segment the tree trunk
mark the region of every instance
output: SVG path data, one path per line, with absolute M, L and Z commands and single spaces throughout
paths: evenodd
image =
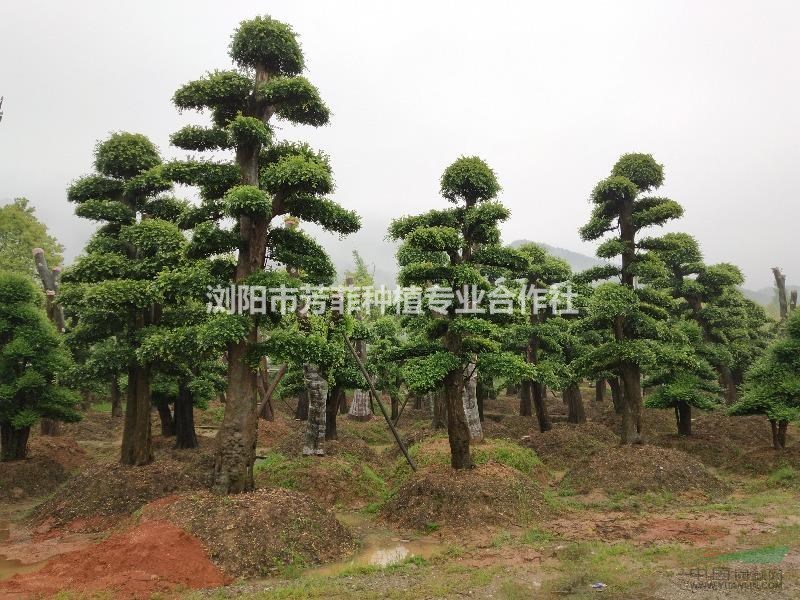
M 568 412 L 567 421 L 571 423 L 585 423 L 586 421 L 585 411 L 580 390 L 577 384 L 573 383 L 564 390 L 563 395 L 567 399 Z
M 520 400 L 519 411 L 520 416 L 532 416 L 533 387 L 535 382 L 531 381 L 523 381 L 521 384 L 519 396 Z
M 112 418 L 118 418 L 123 416 L 121 397 L 121 391 L 118 377 L 114 375 L 111 379 L 110 386 L 111 414 Z
M 718 369 L 721 387 L 723 388 L 724 393 L 725 405 L 733 405 L 738 399 L 737 385 L 732 372 L 728 367 L 723 366 Z
M 304 364 L 304 378 L 308 399 L 309 412 L 308 416 L 304 446 L 302 451 L 303 455 L 324 455 L 324 445 L 326 425 L 327 381 L 321 376 L 317 364 L 308 363 Z
M 429 393 L 432 412 L 432 425 L 434 429 L 441 429 L 447 427 L 447 408 L 444 393 L 440 390 Z
M 349 409 L 347 402 L 347 397 L 346 392 L 343 392 L 340 398 L 339 411 L 338 411 L 340 415 L 348 415 Z
M 390 418 L 393 422 L 397 421 L 399 415 L 399 411 L 400 401 L 399 396 L 395 393 L 389 393 L 390 401 Z
M 470 440 L 475 443 L 482 441 L 484 436 L 479 414 L 477 400 L 477 370 L 475 362 L 470 362 L 464 370 L 464 378 L 465 380 L 462 391 L 462 406 L 466 419 L 470 434 Z
M 675 409 L 677 429 L 679 436 L 690 436 L 692 431 L 692 425 L 691 421 L 692 407 L 688 403 L 681 401 L 676 403 Z
M 621 388 L 619 377 L 615 375 L 608 380 L 610 390 L 611 390 L 612 403 L 616 414 L 622 414 L 624 407 L 623 408 Z
M 511 396 L 516 396 L 519 392 L 519 385 L 515 384 L 511 384 L 506 387 L 506 395 Z
M 307 421 L 309 414 L 309 408 L 308 395 L 304 392 L 300 394 L 297 400 L 297 404 L 295 412 L 295 419 L 301 421 Z
M 341 403 L 341 399 L 345 394 L 345 388 L 340 386 L 335 386 L 331 391 L 327 398 L 326 411 L 325 440 L 334 440 L 338 439 L 337 428 L 337 417 Z
M 147 464 L 153 460 L 151 441 L 151 407 L 150 376 L 149 369 L 133 363 L 129 368 L 126 407 L 121 453 L 121 463 L 128 465 L 142 465 Z
M 174 418 L 176 441 L 176 448 L 187 449 L 192 448 L 196 448 L 198 444 L 194 423 L 193 404 L 193 396 L 185 384 L 179 385 L 178 395 L 175 401 L 174 410 Z
M 416 394 L 414 394 L 413 399 L 413 408 L 416 410 L 422 410 L 423 406 L 423 399 L 422 395 Z
M 771 432 L 772 442 L 773 447 L 776 451 L 780 449 L 780 445 L 778 437 L 778 425 L 776 420 L 770 419 Z
M 175 424 L 172 413 L 167 402 L 165 401 L 160 401 L 156 403 L 161 425 L 161 435 L 164 437 L 170 437 L 175 435 Z
M 545 432 L 552 429 L 552 425 L 546 401 L 546 389 L 544 385 L 539 382 L 532 382 L 532 388 L 531 386 L 534 407 L 539 425 L 540 432 Z
M 452 371 L 446 376 L 444 384 L 444 392 L 447 415 L 447 421 L 448 435 L 451 454 L 451 465 L 453 469 L 468 469 L 473 467 L 470 451 L 470 431 L 464 411 L 463 400 L 463 374 L 460 368 Z
M 640 372 L 638 366 L 631 363 L 623 363 L 621 367 L 622 391 L 622 417 L 621 440 L 623 444 L 635 444 L 642 443 L 641 430 L 641 385 Z
M 217 445 L 213 485 L 213 491 L 223 494 L 246 492 L 254 489 L 253 467 L 255 459 L 257 424 L 256 406 L 257 373 L 248 365 L 247 354 L 250 344 L 256 343 L 255 328 L 248 334 L 248 341 L 230 345 L 228 349 L 228 384 L 225 410 L 223 420 L 217 435 Z
M 367 421 L 371 419 L 373 415 L 370 407 L 369 392 L 361 389 L 355 389 L 353 395 L 353 397 L 348 414 L 348 418 L 360 421 Z
M 257 373 L 257 383 L 259 404 L 258 417 L 268 421 L 274 421 L 274 412 L 271 401 L 272 392 L 267 389 L 268 366 L 264 358 L 260 363 L 260 367 Z M 275 388 L 270 384 L 271 390 Z M 283 364 L 283 368 L 287 367 Z
M 785 449 L 786 445 L 786 436 L 788 424 L 788 421 L 784 420 L 779 420 L 777 428 L 777 442 L 779 449 Z
M 47 436 L 59 436 L 61 432 L 60 423 L 54 420 L 42 418 L 40 425 L 40 431 L 42 435 Z
M 30 432 L 30 427 L 26 427 L 21 429 L 15 429 L 8 423 L 2 423 L 0 426 L 0 461 L 11 461 L 24 459 L 27 455 L 27 444 Z
M 773 267 L 772 270 L 776 284 L 779 307 L 780 320 L 782 321 L 786 320 L 788 313 L 787 297 L 786 293 L 785 282 L 786 277 L 781 271 L 779 267 Z
M 595 383 L 595 401 L 599 402 L 603 402 L 605 398 L 606 384 L 606 379 L 598 379 Z

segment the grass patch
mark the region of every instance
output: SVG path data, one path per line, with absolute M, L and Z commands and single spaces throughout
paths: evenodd
M 103 402 L 92 404 L 92 409 L 94 412 L 110 414 L 112 410 L 112 406 L 111 403 L 106 401 L 107 402 Z
M 727 562 L 736 561 L 749 564 L 776 564 L 782 562 L 789 551 L 788 546 L 767 546 L 765 547 L 740 551 L 714 557 L 717 561 Z
M 520 538 L 520 542 L 527 545 L 538 546 L 553 541 L 558 538 L 555 534 L 536 528 L 532 528 L 525 531 Z

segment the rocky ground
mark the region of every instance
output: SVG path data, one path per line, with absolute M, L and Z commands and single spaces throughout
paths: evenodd
M 407 408 L 398 426 L 419 471 L 411 472 L 380 416 L 366 423 L 339 417 L 339 440 L 328 443 L 326 457 L 301 457 L 302 425 L 280 409 L 274 422 L 259 424 L 257 491 L 228 499 L 207 492 L 219 406 L 197 414 L 202 447 L 191 451 L 172 449 L 170 439 L 155 438 L 156 462 L 143 468 L 125 468 L 115 464 L 122 424 L 103 411 L 94 411 L 80 424 L 70 425 L 59 439 L 33 436 L 29 460 L 0 465 L 0 598 L 87 597 L 137 598 L 197 597 L 308 598 L 457 598 L 800 598 L 800 446 L 793 434 L 782 454 L 769 449 L 769 425 L 761 418 L 731 418 L 719 413 L 695 415 L 693 438 L 677 438 L 670 411 L 647 411 L 648 446 L 632 448 L 618 447 L 614 415 L 608 404 L 586 401 L 590 422 L 579 426 L 564 423 L 562 402 L 553 397 L 554 430 L 539 434 L 533 419 L 516 416 L 517 399 L 506 397 L 486 403 L 485 441 L 472 449 L 478 467 L 466 473 L 449 470 L 446 435 L 431 428 L 426 412 Z

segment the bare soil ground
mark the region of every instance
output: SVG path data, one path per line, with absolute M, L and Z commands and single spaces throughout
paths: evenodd
M 362 423 L 339 416 L 339 440 L 327 443 L 327 457 L 301 457 L 303 426 L 279 403 L 275 421 L 259 423 L 259 491 L 231 498 L 219 498 L 206 491 L 221 408 L 215 404 L 196 414 L 202 437 L 199 451 L 175 451 L 169 438 L 154 437 L 155 464 L 130 470 L 116 465 L 121 422 L 104 413 L 90 413 L 82 423 L 67 426 L 61 438 L 32 437 L 30 461 L 0 464 L 0 597 L 47 597 L 64 588 L 73 590 L 61 598 L 105 597 L 382 598 L 670 598 L 800 598 L 800 448 L 793 425 L 785 452 L 769 449 L 769 426 L 765 419 L 695 411 L 692 438 L 678 438 L 671 411 L 645 411 L 646 447 L 622 448 L 617 444 L 617 420 L 609 401 L 596 403 L 586 389 L 587 424 L 567 425 L 561 399 L 549 398 L 554 428 L 541 434 L 534 418 L 517 416 L 518 399 L 506 396 L 486 402 L 485 443 L 472 446 L 477 469 L 455 474 L 447 466 L 447 443 L 442 430 L 433 430 L 426 410 L 405 409 L 399 428 L 421 470 L 410 472 L 380 416 Z M 749 573 L 751 577 L 780 573 L 781 586 L 770 589 L 712 589 L 714 568 Z M 341 560 L 366 551 L 358 545 L 377 536 L 386 547 L 369 548 L 389 563 Z M 321 563 L 341 565 L 319 574 L 308 567 Z M 21 574 L 3 581 L 4 574 L 18 568 Z M 599 582 L 608 586 L 600 593 L 591 586 Z M 401 549 L 428 548 L 422 555 Z

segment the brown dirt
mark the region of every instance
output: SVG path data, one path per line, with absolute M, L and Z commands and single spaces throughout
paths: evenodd
M 378 455 L 366 442 L 359 438 L 343 435 L 339 435 L 340 439 L 327 441 L 325 445 L 326 454 L 333 456 L 346 455 L 352 456 L 369 463 L 375 463 L 378 459 Z
M 291 418 L 287 418 L 280 414 L 275 414 L 275 421 L 258 420 L 258 439 L 257 446 L 267 448 L 273 448 L 278 445 L 286 438 L 296 435 L 297 432 L 303 431 L 304 424 Z
M 29 443 L 28 456 L 25 460 L 0 463 L 0 500 L 18 500 L 50 493 L 69 477 L 71 471 L 86 461 L 86 452 L 69 437 L 49 437 L 33 436 Z
M 575 463 L 563 479 L 561 485 L 581 493 L 586 493 L 598 488 L 608 493 L 633 493 L 665 490 L 676 493 L 692 490 L 697 490 L 709 496 L 718 496 L 726 491 L 726 485 L 715 475 L 693 457 L 678 450 L 642 445 L 640 446 L 613 446 Z
M 109 412 L 97 412 L 91 411 L 83 414 L 82 421 L 74 423 L 63 423 L 61 426 L 62 435 L 67 436 L 80 441 L 111 441 L 121 436 L 124 419 L 121 417 L 113 418 Z
M 613 446 L 618 444 L 618 437 L 606 427 L 597 423 L 588 422 L 580 425 L 565 423 L 555 423 L 550 431 L 542 433 L 537 430 L 519 440 L 522 445 L 533 449 L 544 462 L 553 467 L 564 468 L 571 466 L 578 460 L 604 451 Z
M 157 450 L 154 462 L 144 466 L 132 467 L 121 465 L 116 462 L 99 462 L 88 465 L 63 485 L 58 494 L 42 503 L 33 513 L 33 524 L 60 527 L 76 519 L 130 515 L 147 503 L 158 498 L 182 491 L 208 488 L 210 475 L 213 469 L 213 440 L 200 438 L 201 447 L 194 450 L 176 450 L 170 447 L 158 449 L 158 443 L 153 444 Z
M 311 498 L 298 492 L 280 489 L 261 489 L 253 492 L 226 497 L 204 492 L 181 494 L 169 501 L 165 500 L 149 505 L 143 512 L 148 517 L 167 520 L 186 530 L 200 539 L 214 562 L 230 575 L 240 577 L 267 575 L 289 564 L 300 566 L 334 561 L 343 558 L 354 550 L 355 546 L 352 536 L 337 520 L 334 515 Z
M 41 569 L 32 573 L 16 576 L 0 585 L 0 591 L 7 594 L 32 595 L 48 595 L 67 590 L 88 594 L 95 592 L 109 593 L 116 598 L 150 598 L 153 594 L 188 588 L 197 589 L 222 586 L 227 582 L 226 577 L 208 558 L 199 540 L 170 523 L 155 521 L 147 521 L 132 529 L 114 534 L 102 542 L 54 558 Z
M 503 526 L 524 524 L 547 511 L 541 489 L 531 478 L 510 467 L 490 462 L 470 470 L 453 471 L 449 466 L 436 465 L 414 474 L 393 496 L 384 506 L 381 513 L 384 519 L 399 526 L 420 530 L 434 526 L 453 529 L 462 529 L 492 525 Z

